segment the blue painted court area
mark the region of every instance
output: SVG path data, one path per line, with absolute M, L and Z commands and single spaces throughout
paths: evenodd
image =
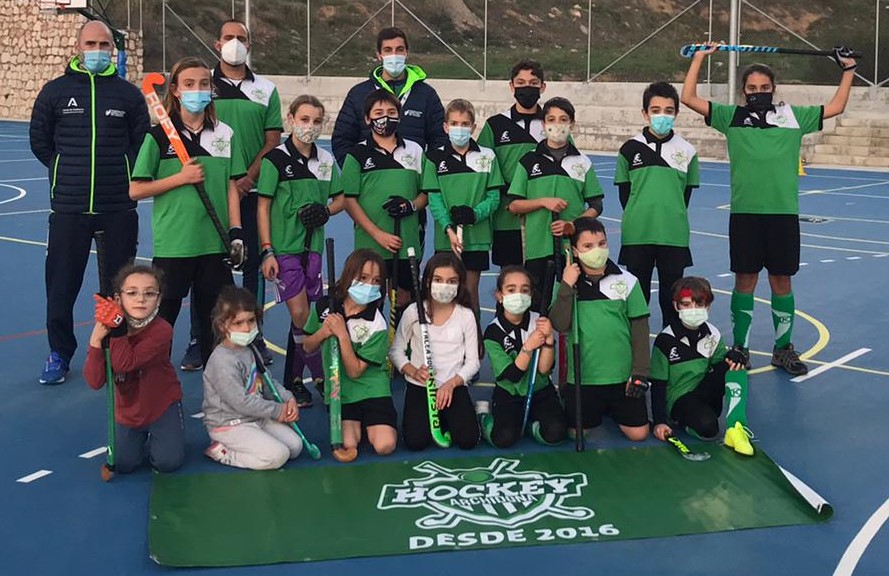
M 879 530 L 888 515 L 889 459 L 884 457 L 886 409 L 889 404 L 889 362 L 885 297 L 889 274 L 889 173 L 810 168 L 801 182 L 802 242 L 802 269 L 794 280 L 798 309 L 794 342 L 809 360 L 810 377 L 797 383 L 768 367 L 773 337 L 766 280 L 761 280 L 750 343 L 754 352 L 748 416 L 762 449 L 832 503 L 836 515 L 825 524 L 662 539 L 420 555 L 211 571 L 220 574 L 298 574 L 333 576 L 347 574 L 460 574 L 464 576 L 500 574 L 717 574 L 721 576 L 759 574 L 856 575 L 885 574 L 889 559 L 889 528 Z M 143 471 L 103 484 L 99 476 L 106 431 L 104 393 L 91 391 L 80 375 L 92 320 L 92 294 L 97 288 L 94 260 L 89 266 L 75 315 L 80 346 L 66 384 L 54 388 L 36 383 L 46 355 L 43 264 L 50 201 L 45 168 L 29 154 L 26 124 L 0 122 L 0 257 L 4 270 L 0 293 L 0 363 L 2 367 L 0 424 L 0 571 L 4 574 L 155 574 L 171 572 L 156 565 L 148 556 L 147 519 L 151 472 Z M 710 316 L 725 333 L 730 333 L 728 298 L 733 282 L 728 269 L 728 165 L 708 162 L 702 168 L 703 185 L 691 200 L 693 274 L 709 277 L 718 293 Z M 593 157 L 606 197 L 604 215 L 614 255 L 619 245 L 620 205 L 612 183 L 614 158 Z M 189 458 L 181 474 L 225 470 L 201 455 L 208 439 L 200 419 L 186 418 Z M 300 424 L 327 453 L 323 410 L 317 406 L 304 411 Z M 187 415 L 200 412 L 201 375 L 180 373 Z M 288 317 L 282 306 L 268 311 L 265 333 L 272 342 L 283 346 Z M 336 241 L 339 263 L 351 248 L 351 222 L 341 214 L 328 227 Z M 140 204 L 140 259 L 151 257 L 150 203 Z M 628 444 L 608 421 L 588 447 L 623 447 Z M 173 359 L 177 362 L 187 342 L 187 312 L 176 326 Z M 399 449 L 395 459 L 458 455 L 456 449 L 415 455 Z M 493 307 L 493 276 L 482 280 L 482 304 Z M 290 467 L 338 465 L 328 455 L 317 463 L 301 458 Z M 472 392 L 475 399 L 487 399 L 491 389 L 479 385 Z M 271 372 L 281 378 L 283 359 L 278 356 Z M 515 451 L 539 449 L 527 439 Z M 653 331 L 661 324 L 658 310 L 651 315 Z M 312 517 L 293 517 L 292 523 L 313 523 Z M 491 382 L 490 369 L 484 368 L 481 380 Z M 658 478 L 651 477 L 650 490 L 659 490 Z M 394 385 L 400 404 L 401 381 Z M 478 453 L 495 453 L 487 446 Z M 358 462 L 372 458 L 364 452 Z

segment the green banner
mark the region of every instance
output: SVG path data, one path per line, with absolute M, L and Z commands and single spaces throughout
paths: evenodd
M 693 446 L 698 450 L 709 449 L 713 457 L 705 462 L 688 462 L 669 448 L 660 446 L 581 453 L 563 451 L 510 455 L 317 467 L 269 472 L 229 471 L 215 474 L 155 476 L 150 506 L 149 543 L 152 558 L 159 564 L 173 566 L 233 566 L 456 550 L 572 543 L 669 536 L 751 528 L 812 523 L 831 517 L 830 506 L 814 508 L 760 449 L 754 458 L 742 457 L 720 446 Z

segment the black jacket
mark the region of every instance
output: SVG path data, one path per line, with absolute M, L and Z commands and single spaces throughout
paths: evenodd
M 443 129 L 444 111 L 441 101 L 436 91 L 425 82 L 426 76 L 425 72 L 417 66 L 407 65 L 406 70 L 406 83 L 397 96 L 402 102 L 402 111 L 397 134 L 403 138 L 415 141 L 424 149 L 442 146 L 448 143 L 448 139 Z M 365 98 L 374 90 L 383 89 L 394 93 L 392 89 L 381 76 L 382 67 L 379 67 L 370 74 L 369 79 L 352 87 L 346 96 L 336 120 L 332 136 L 332 151 L 341 167 L 346 156 L 357 143 L 371 138 L 370 128 L 365 124 L 363 107 Z
M 137 204 L 129 198 L 129 174 L 150 123 L 145 99 L 137 88 L 117 75 L 113 65 L 100 74 L 92 75 L 85 71 L 76 58 L 69 63 L 64 75 L 48 82 L 39 93 L 34 104 L 30 124 L 30 146 L 35 157 L 49 169 L 52 211 L 67 213 L 97 213 L 133 210 Z

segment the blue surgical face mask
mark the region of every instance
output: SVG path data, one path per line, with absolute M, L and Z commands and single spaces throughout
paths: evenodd
M 674 128 L 675 116 L 667 114 L 650 114 L 651 129 L 655 134 L 662 135 L 666 135 Z
M 369 284 L 361 282 L 353 282 L 353 284 L 349 287 L 348 292 L 349 295 L 356 304 L 364 306 L 367 305 L 381 297 L 381 291 L 379 286 L 374 284 Z
M 382 58 L 382 64 L 383 68 L 388 74 L 394 78 L 397 78 L 401 76 L 405 69 L 406 56 L 402 55 L 387 55 Z
M 93 74 L 97 74 L 102 72 L 107 69 L 111 61 L 111 56 L 110 52 L 103 50 L 93 50 L 83 52 L 83 65 L 86 70 Z
M 470 127 L 455 126 L 449 126 L 448 131 L 449 139 L 453 146 L 460 148 L 465 147 L 469 142 L 471 138 L 472 130 Z
M 196 114 L 201 112 L 208 106 L 211 101 L 211 94 L 209 90 L 197 90 L 195 91 L 182 91 L 180 99 L 182 106 L 190 112 Z

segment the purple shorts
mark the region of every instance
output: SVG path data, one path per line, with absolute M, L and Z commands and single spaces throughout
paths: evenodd
M 279 269 L 277 279 L 275 283 L 277 302 L 283 302 L 289 300 L 305 290 L 309 301 L 314 302 L 318 300 L 322 293 L 321 258 L 320 254 L 313 252 L 309 252 L 307 262 L 307 269 L 303 268 L 303 255 L 277 255 L 276 258 Z

